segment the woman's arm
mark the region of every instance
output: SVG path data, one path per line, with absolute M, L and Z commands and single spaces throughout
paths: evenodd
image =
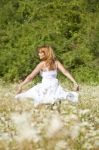
M 73 76 L 71 75 L 67 69 L 65 69 L 63 65 L 58 61 L 57 62 L 57 66 L 59 71 L 60 71 L 69 79 L 73 82 L 75 90 L 77 90 L 78 92 L 79 88 L 79 87 Z
M 23 82 L 21 82 L 19 86 L 17 94 L 18 92 L 19 94 L 22 90 L 22 87 L 29 82 L 39 73 L 43 66 L 43 62 L 39 63 L 36 67 L 31 73 L 31 74 L 28 75 Z

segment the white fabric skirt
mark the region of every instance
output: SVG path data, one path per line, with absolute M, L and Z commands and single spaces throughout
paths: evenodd
M 63 89 L 63 87 L 59 84 L 58 79 L 54 78 L 43 78 L 41 83 L 39 83 L 31 88 L 27 91 L 16 95 L 15 97 L 16 99 L 20 99 L 29 98 L 33 100 L 35 104 L 41 104 L 41 103 L 45 104 L 52 103 L 52 104 L 58 101 L 69 100 L 73 102 L 78 102 L 78 93 L 73 91 L 70 91 Z

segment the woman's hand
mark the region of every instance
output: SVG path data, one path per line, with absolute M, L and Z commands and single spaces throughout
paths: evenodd
M 79 85 L 76 83 L 74 83 L 73 91 L 74 90 L 75 91 L 79 91 Z
M 17 89 L 17 94 L 21 93 L 22 91 L 22 86 L 19 86 Z

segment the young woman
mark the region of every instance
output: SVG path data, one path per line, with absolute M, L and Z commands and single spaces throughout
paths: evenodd
M 60 61 L 55 58 L 53 50 L 50 46 L 43 46 L 39 48 L 38 49 L 38 54 L 41 61 L 31 73 L 26 78 L 19 86 L 17 94 L 15 97 L 16 99 L 27 98 L 33 99 L 35 105 L 44 104 L 52 104 L 58 101 L 63 100 L 69 100 L 73 102 L 77 102 L 78 100 L 78 94 L 79 93 L 75 92 L 79 90 L 79 87 L 77 83 L 73 77 L 64 67 L 60 62 Z M 63 89 L 63 88 L 59 83 L 58 78 L 57 80 L 57 75 L 58 71 L 60 71 L 69 79 L 73 82 L 74 87 L 74 91 L 70 91 Z M 42 82 L 37 84 L 27 91 L 22 93 L 22 87 L 34 78 L 39 72 L 42 78 Z

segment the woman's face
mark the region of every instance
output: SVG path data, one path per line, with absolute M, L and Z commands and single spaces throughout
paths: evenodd
M 40 59 L 41 59 L 41 60 L 45 58 L 45 54 L 44 51 L 40 50 L 38 54 Z

